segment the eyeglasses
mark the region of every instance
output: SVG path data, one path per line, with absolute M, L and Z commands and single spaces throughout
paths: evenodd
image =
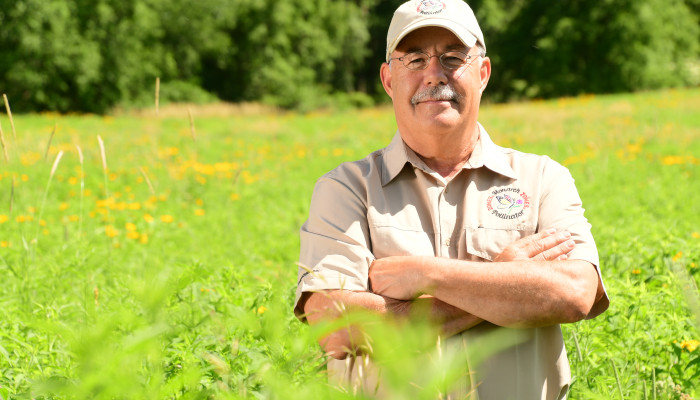
M 463 52 L 455 51 L 449 51 L 439 55 L 430 55 L 421 51 L 416 51 L 405 54 L 401 57 L 391 58 L 388 60 L 398 60 L 402 62 L 405 67 L 411 70 L 421 70 L 426 69 L 429 64 L 432 57 L 437 57 L 441 65 L 446 69 L 452 70 L 460 68 L 470 60 L 480 56 L 479 54 L 469 55 Z

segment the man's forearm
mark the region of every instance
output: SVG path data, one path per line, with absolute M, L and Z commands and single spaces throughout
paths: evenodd
M 483 320 L 460 309 L 435 298 L 426 296 L 413 300 L 406 301 L 398 300 L 368 292 L 356 292 L 344 290 L 331 290 L 305 294 L 302 300 L 307 319 L 311 325 L 324 320 L 333 320 L 350 310 L 364 310 L 397 317 L 408 317 L 414 308 L 419 308 L 427 311 L 432 321 L 440 325 L 443 334 L 450 336 L 475 326 Z M 335 358 L 341 359 L 361 351 L 363 343 L 362 333 L 356 327 L 348 327 L 334 332 L 326 337 L 321 338 L 319 342 L 326 352 Z
M 378 271 L 388 271 L 392 278 L 384 280 L 376 271 L 372 280 L 373 288 L 381 294 L 401 298 L 409 298 L 417 293 L 428 293 L 449 304 L 498 325 L 507 326 L 542 326 L 566 322 L 573 322 L 584 318 L 595 301 L 598 277 L 594 267 L 589 263 L 577 260 L 557 261 L 526 261 L 491 263 L 477 263 L 433 257 L 391 257 L 386 260 L 378 260 Z M 381 263 L 394 263 L 390 267 Z M 403 279 L 397 280 L 398 275 Z
M 456 263 L 444 265 L 444 275 L 432 274 L 432 294 L 443 301 L 465 310 L 473 312 L 498 325 L 532 327 L 579 321 L 587 315 L 595 301 L 598 277 L 594 267 L 589 262 L 574 260 L 545 262 L 471 263 L 467 265 Z M 459 284 L 468 281 L 467 285 Z
M 445 336 L 449 337 L 471 328 L 484 320 L 463 310 L 447 303 L 432 296 L 421 296 L 411 302 L 411 309 L 420 308 L 429 310 L 429 316 L 433 322 L 441 325 L 441 331 Z

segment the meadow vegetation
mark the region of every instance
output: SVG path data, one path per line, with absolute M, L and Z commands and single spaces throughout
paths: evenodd
M 297 274 L 298 231 L 305 219 L 315 179 L 341 162 L 354 160 L 388 144 L 396 128 L 391 108 L 300 115 L 252 108 L 207 113 L 207 108 L 192 108 L 192 125 L 187 111 L 115 116 L 41 114 L 15 115 L 16 138 L 5 114 L 0 120 L 8 156 L 0 160 L 0 399 L 224 398 L 350 398 L 353 394 L 326 386 L 323 355 L 315 340 L 333 326 L 307 327 L 291 313 Z M 697 210 L 700 177 L 700 88 L 607 96 L 591 96 L 483 107 L 480 119 L 496 143 L 524 151 L 549 155 L 572 170 L 600 251 L 602 272 L 612 304 L 599 318 L 563 327 L 574 378 L 569 399 L 684 399 L 700 397 L 700 217 Z M 366 315 L 350 316 L 372 333 L 373 348 L 394 381 L 411 380 L 417 384 L 395 394 L 397 399 L 435 398 L 436 388 L 450 383 L 449 356 L 438 351 L 430 325 L 407 330 Z M 423 357 L 400 350 L 409 348 L 425 350 Z

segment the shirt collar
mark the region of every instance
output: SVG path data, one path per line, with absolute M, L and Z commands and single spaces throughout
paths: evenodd
M 501 148 L 492 142 L 488 134 L 481 124 L 479 124 L 480 135 L 476 145 L 469 159 L 462 168 L 477 169 L 475 168 L 485 167 L 497 173 L 512 179 L 516 179 L 515 174 L 506 156 Z M 384 150 L 383 157 L 382 186 L 386 185 L 396 177 L 408 162 L 415 167 L 430 173 L 431 169 L 417 156 L 414 151 L 407 146 L 401 137 L 398 130 L 394 136 L 391 143 Z
M 407 162 L 410 162 L 408 156 L 408 150 L 413 153 L 400 136 L 400 132 L 397 130 L 390 144 L 384 150 L 383 156 L 382 185 L 383 186 L 387 184 L 395 178 L 401 171 Z
M 512 179 L 516 179 L 516 176 L 510 164 L 509 159 L 501 147 L 495 144 L 481 124 L 478 124 L 480 132 L 480 137 L 467 163 L 465 163 L 464 168 L 479 168 L 483 166 L 497 173 Z

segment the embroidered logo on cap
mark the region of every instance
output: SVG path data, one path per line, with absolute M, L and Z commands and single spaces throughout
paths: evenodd
M 491 195 L 487 199 L 486 203 L 487 209 L 490 213 L 502 219 L 514 219 L 522 217 L 524 214 L 526 209 L 530 207 L 529 196 L 518 188 L 501 188 L 493 191 Z
M 446 7 L 445 3 L 441 1 L 427 0 L 422 0 L 417 8 L 417 12 L 424 15 L 432 15 L 437 14 L 443 11 Z

